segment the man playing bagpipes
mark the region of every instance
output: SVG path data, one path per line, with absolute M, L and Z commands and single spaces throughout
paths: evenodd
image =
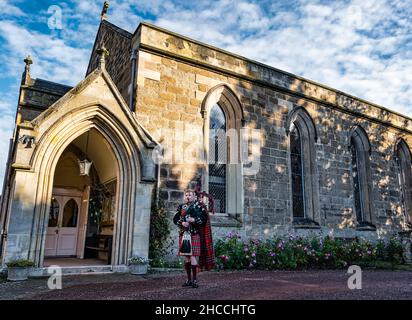
M 212 206 L 213 208 L 213 200 L 208 194 L 198 190 L 185 192 L 185 203 L 178 206 L 177 211 L 172 221 L 179 227 L 179 246 L 178 255 L 186 257 L 184 264 L 188 279 L 182 286 L 186 287 L 198 288 L 197 277 L 197 271 L 199 267 L 204 270 L 211 270 L 214 266 L 214 257 L 212 236 L 208 209 L 201 199 L 205 196 L 209 197 Z

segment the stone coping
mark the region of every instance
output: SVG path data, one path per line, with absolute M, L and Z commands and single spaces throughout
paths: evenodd
M 319 103 L 346 113 L 352 113 L 360 117 L 408 132 L 412 132 L 412 118 L 381 106 L 313 81 L 235 54 L 189 38 L 143 21 L 135 31 L 133 41 L 138 45 L 140 50 L 175 59 L 202 68 L 209 69 L 213 72 L 219 73 L 243 80 L 250 81 L 256 84 L 269 87 L 282 92 Z

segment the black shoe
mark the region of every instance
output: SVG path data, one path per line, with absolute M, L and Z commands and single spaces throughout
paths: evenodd
M 188 287 L 192 286 L 192 280 L 188 280 L 181 286 L 186 287 Z
M 197 281 L 195 280 L 193 280 L 191 285 L 193 289 L 194 288 L 198 288 L 199 287 Z

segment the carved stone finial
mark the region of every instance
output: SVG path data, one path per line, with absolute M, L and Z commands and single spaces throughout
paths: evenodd
M 97 53 L 99 57 L 98 66 L 99 69 L 104 69 L 105 67 L 105 60 L 108 55 L 109 55 L 109 51 L 105 47 L 103 44 L 101 48 L 97 50 Z
M 29 55 L 24 59 L 25 65 L 26 63 L 26 68 L 30 68 L 30 65 L 33 64 L 33 61 L 30 55 Z
M 104 3 L 103 8 L 101 14 L 101 20 L 106 20 L 107 16 L 107 14 L 109 7 L 109 1 L 106 0 Z
M 29 55 L 24 59 L 25 65 L 25 69 L 22 76 L 22 84 L 25 85 L 29 84 L 30 82 L 31 77 L 30 76 L 30 65 L 33 64 L 33 61 L 30 55 Z

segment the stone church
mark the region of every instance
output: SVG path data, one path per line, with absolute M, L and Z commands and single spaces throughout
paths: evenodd
M 411 170 L 412 119 L 374 104 L 320 84 L 146 23 L 141 23 L 132 34 L 107 21 L 105 5 L 84 81 L 73 87 L 30 77 L 31 57 L 26 57 L 16 115 L 15 129 L 11 141 L 1 201 L 1 266 L 16 258 L 32 259 L 40 271 L 51 263 L 65 265 L 65 261 L 81 266 L 99 261 L 103 267 L 116 271 L 124 270 L 128 258 L 135 255 L 148 257 L 151 203 L 162 198 L 171 218 L 177 205 L 183 201 L 184 191 L 198 185 L 215 197 L 215 213 L 211 219 L 215 238 L 234 230 L 245 237 L 261 238 L 294 234 L 376 239 L 411 230 L 412 215 Z

